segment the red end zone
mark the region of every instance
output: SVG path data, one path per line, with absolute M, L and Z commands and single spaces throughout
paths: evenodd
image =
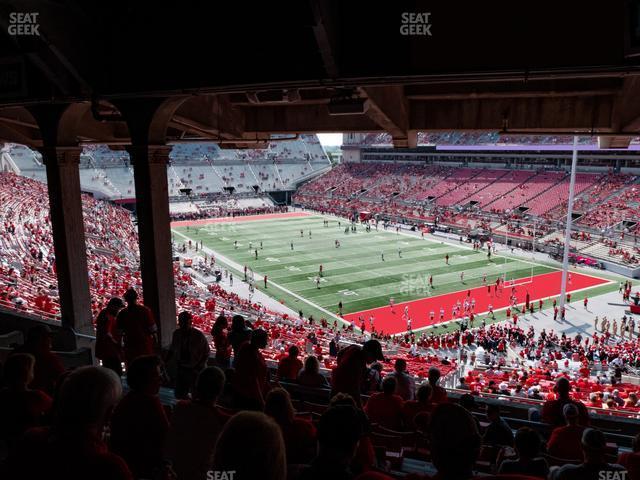
M 423 299 L 397 304 L 392 313 L 390 305 L 348 314 L 343 317 L 348 321 L 355 321 L 359 328 L 358 316 L 362 315 L 366 321 L 367 329 L 369 325 L 369 316 L 374 315 L 376 330 L 391 334 L 403 332 L 407 330 L 406 322 L 403 318 L 404 308 L 408 306 L 413 330 L 440 323 L 440 307 L 444 308 L 444 322 L 452 320 L 452 310 L 458 299 L 463 305 L 469 291 L 465 289 L 460 291 L 429 297 Z M 531 301 L 536 303 L 536 311 L 538 300 L 558 295 L 561 290 L 561 272 L 557 271 L 534 276 L 531 283 L 516 286 L 516 296 L 520 305 L 524 303 L 527 291 L 529 292 Z M 507 307 L 510 303 L 511 287 L 507 286 L 497 296 L 491 283 L 491 293 L 488 295 L 486 286 L 470 289 L 470 297 L 475 298 L 476 304 L 475 311 L 477 315 L 487 312 L 490 303 L 494 311 Z M 609 280 L 573 272 L 571 282 L 567 287 L 568 293 L 609 283 Z M 435 313 L 434 321 L 429 320 L 431 310 Z
M 198 226 L 219 223 L 224 223 L 239 222 L 259 220 L 266 220 L 284 218 L 288 218 L 310 216 L 311 214 L 307 212 L 289 212 L 283 213 L 262 214 L 242 216 L 210 218 L 206 219 L 177 221 L 171 223 L 171 227 Z

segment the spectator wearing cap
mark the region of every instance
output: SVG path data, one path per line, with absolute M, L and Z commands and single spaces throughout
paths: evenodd
M 362 421 L 355 407 L 347 405 L 335 405 L 324 412 L 317 425 L 318 445 L 318 454 L 309 467 L 301 473 L 300 480 L 345 480 L 353 478 L 353 473 L 351 469 L 351 465 L 356 453 L 362 433 Z
M 74 370 L 63 380 L 58 393 L 51 427 L 34 428 L 27 431 L 0 471 L 0 477 L 10 479 L 42 479 L 46 478 L 72 480 L 133 480 L 133 476 L 126 463 L 120 456 L 109 452 L 103 438 L 111 414 L 122 393 L 121 381 L 113 371 L 102 367 L 86 366 Z
M 352 345 L 340 350 L 337 359 L 337 366 L 333 369 L 331 378 L 332 390 L 332 396 L 338 393 L 345 393 L 351 396 L 355 400 L 357 405 L 361 406 L 361 390 L 368 388 L 369 376 L 368 366 L 378 360 L 385 360 L 380 343 L 376 340 L 368 340 L 362 346 Z
M 586 427 L 578 424 L 579 418 L 579 413 L 577 407 L 573 404 L 566 404 L 563 408 L 563 414 L 567 425 L 557 427 L 553 430 L 547 444 L 547 450 L 550 455 L 557 458 L 568 460 L 582 460 L 582 436 Z
M 225 375 L 218 367 L 207 367 L 199 373 L 196 381 L 195 392 L 193 400 L 180 400 L 174 408 L 165 445 L 165 458 L 170 461 L 175 472 L 180 480 L 201 480 L 206 478 L 206 472 L 211 470 L 216 442 L 225 423 L 229 417 L 218 409 L 217 402 L 218 398 L 222 391 L 225 383 Z
M 574 404 L 578 410 L 578 424 L 587 426 L 589 423 L 589 418 L 587 409 L 582 402 L 571 399 L 570 394 L 571 386 L 569 381 L 566 377 L 561 377 L 556 382 L 554 389 L 558 399 L 552 400 L 548 400 L 543 404 L 542 413 L 542 421 L 555 426 L 561 426 L 565 424 L 565 419 L 563 413 L 563 408 L 565 404 Z
M 399 358 L 395 360 L 394 368 L 394 372 L 390 373 L 388 376 L 396 379 L 396 394 L 400 396 L 405 401 L 414 399 L 415 393 L 415 381 L 406 373 L 407 367 L 406 359 Z
M 99 313 L 96 319 L 96 333 L 95 356 L 101 360 L 103 366 L 112 370 L 119 376 L 123 375 L 122 366 L 123 356 L 121 346 L 121 339 L 116 327 L 116 321 L 118 313 L 125 305 L 123 301 L 118 297 L 113 297 Z
M 549 480 L 602 480 L 602 478 L 614 478 L 612 474 L 607 475 L 607 472 L 621 472 L 625 471 L 623 466 L 616 464 L 611 464 L 606 462 L 606 440 L 604 434 L 600 431 L 592 428 L 588 428 L 584 430 L 581 441 L 583 453 L 583 463 L 578 465 L 565 465 L 550 472 Z M 621 475 L 617 478 L 624 478 Z
M 515 439 L 515 447 L 517 454 L 517 459 L 509 459 L 501 462 L 499 468 L 499 474 L 524 475 L 541 478 L 546 478 L 549 468 L 545 459 L 540 456 L 541 445 L 542 441 L 538 433 L 530 428 L 526 427 L 522 427 L 516 432 Z
M 124 458 L 132 471 L 137 478 L 154 478 L 161 470 L 165 437 L 168 430 L 169 424 L 165 411 L 160 402 L 158 395 L 161 381 L 160 360 L 156 355 L 144 355 L 135 358 L 130 365 L 127 372 L 127 382 L 130 390 L 115 408 L 111 423 L 111 446 L 113 451 Z
M 488 445 L 501 446 L 513 446 L 514 438 L 511 428 L 505 420 L 501 417 L 499 404 L 488 404 L 486 412 L 490 423 L 487 427 L 483 439 L 483 443 Z
M 177 399 L 182 399 L 186 398 L 193 388 L 198 374 L 206 365 L 209 356 L 210 350 L 209 344 L 204 334 L 198 329 L 192 327 L 192 316 L 190 312 L 184 311 L 178 315 L 178 321 L 179 327 L 174 331 L 171 344 L 166 357 L 166 362 L 175 362 L 176 371 L 175 388 L 174 392 Z
M 127 306 L 119 311 L 116 321 L 117 332 L 123 337 L 125 362 L 127 366 L 137 357 L 143 355 L 149 355 L 154 353 L 154 349 L 157 342 L 157 327 L 151 311 L 148 307 L 137 303 L 138 295 L 134 289 L 130 289 L 125 292 L 124 296 Z
M 428 381 L 432 388 L 432 396 L 431 403 L 438 404 L 447 402 L 447 398 L 448 398 L 446 390 L 442 387 L 438 385 L 439 380 L 441 376 L 441 373 L 439 369 L 435 367 L 431 367 L 428 372 Z
M 382 382 L 382 392 L 375 393 L 370 397 L 365 406 L 364 410 L 371 422 L 377 423 L 386 428 L 398 431 L 402 429 L 402 420 L 403 398 L 396 394 L 396 378 L 387 375 Z
M 263 411 L 264 406 L 264 399 L 269 389 L 268 382 L 268 373 L 266 363 L 261 350 L 267 347 L 268 335 L 264 329 L 257 329 L 252 332 L 250 342 L 244 342 L 241 346 L 235 360 L 235 371 L 232 382 L 236 406 L 243 409 Z
M 63 363 L 58 356 L 51 350 L 52 346 L 52 338 L 53 334 L 49 326 L 41 324 L 33 327 L 28 331 L 27 338 L 24 345 L 16 349 L 16 353 L 27 353 L 32 355 L 35 360 L 33 379 L 29 386 L 33 389 L 43 391 L 50 395 L 54 393 L 57 382 L 65 370 Z
M 299 352 L 299 348 L 295 345 L 291 345 L 288 351 L 288 355 L 280 359 L 277 372 L 279 380 L 284 380 L 295 381 L 299 373 L 303 367 L 302 361 L 298 358 Z
M 620 453 L 618 459 L 618 463 L 624 467 L 629 473 L 630 480 L 640 480 L 640 434 L 637 434 L 632 441 L 632 451 Z

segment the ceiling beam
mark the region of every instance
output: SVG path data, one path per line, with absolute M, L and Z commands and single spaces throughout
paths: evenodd
M 401 86 L 389 86 L 387 87 L 363 87 L 359 90 L 367 99 L 366 115 L 384 130 L 388 132 L 393 138 L 394 146 L 404 148 L 408 146 L 409 105 L 404 93 L 404 88 Z

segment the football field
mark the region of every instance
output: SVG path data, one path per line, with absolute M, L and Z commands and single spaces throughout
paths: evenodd
M 531 300 L 556 295 L 560 290 L 559 271 L 551 267 L 513 258 L 494 256 L 489 261 L 486 250 L 474 251 L 469 244 L 454 245 L 405 233 L 373 228 L 368 233 L 360 223 L 352 233 L 346 221 L 318 215 L 285 214 L 260 217 L 241 217 L 173 224 L 174 236 L 177 243 L 190 239 L 203 243 L 205 250 L 234 271 L 238 281 L 242 280 L 242 270 L 245 265 L 256 273 L 256 287 L 293 308 L 311 314 L 336 319 L 342 302 L 344 320 L 357 320 L 362 314 L 367 320 L 373 315 L 378 329 L 392 334 L 407 330 L 403 307 L 407 306 L 414 330 L 440 321 L 440 308 L 446 309 L 442 322 L 454 319 L 451 308 L 458 300 L 473 299 L 476 304 L 475 314 L 485 312 L 490 306 L 495 310 L 505 307 L 512 292 L 510 285 L 502 291 L 488 292 L 483 283 L 483 276 L 491 286 L 499 276 L 516 284 L 515 292 L 520 300 L 530 290 Z M 569 290 L 582 290 L 609 283 L 606 279 L 574 273 Z M 397 306 L 393 310 L 388 306 L 391 298 Z M 268 278 L 266 291 L 262 279 L 265 274 Z M 324 269 L 318 284 L 320 264 Z M 431 312 L 435 312 L 435 321 L 430 318 Z M 444 261 L 447 254 L 449 258 L 449 265 Z M 433 287 L 428 283 L 431 276 Z

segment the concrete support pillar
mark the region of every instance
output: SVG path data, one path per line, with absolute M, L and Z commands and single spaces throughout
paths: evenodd
M 133 165 L 136 196 L 136 210 L 137 214 L 144 304 L 150 308 L 158 325 L 159 337 L 162 347 L 171 343 L 171 336 L 176 326 L 176 316 L 175 297 L 168 196 L 167 167 L 171 147 L 164 145 L 134 145 L 127 148 Z
M 63 326 L 71 328 L 79 333 L 93 334 L 87 264 L 85 236 L 81 197 L 79 170 L 80 147 L 44 147 L 40 149 L 46 169 L 54 246 L 56 268 Z

